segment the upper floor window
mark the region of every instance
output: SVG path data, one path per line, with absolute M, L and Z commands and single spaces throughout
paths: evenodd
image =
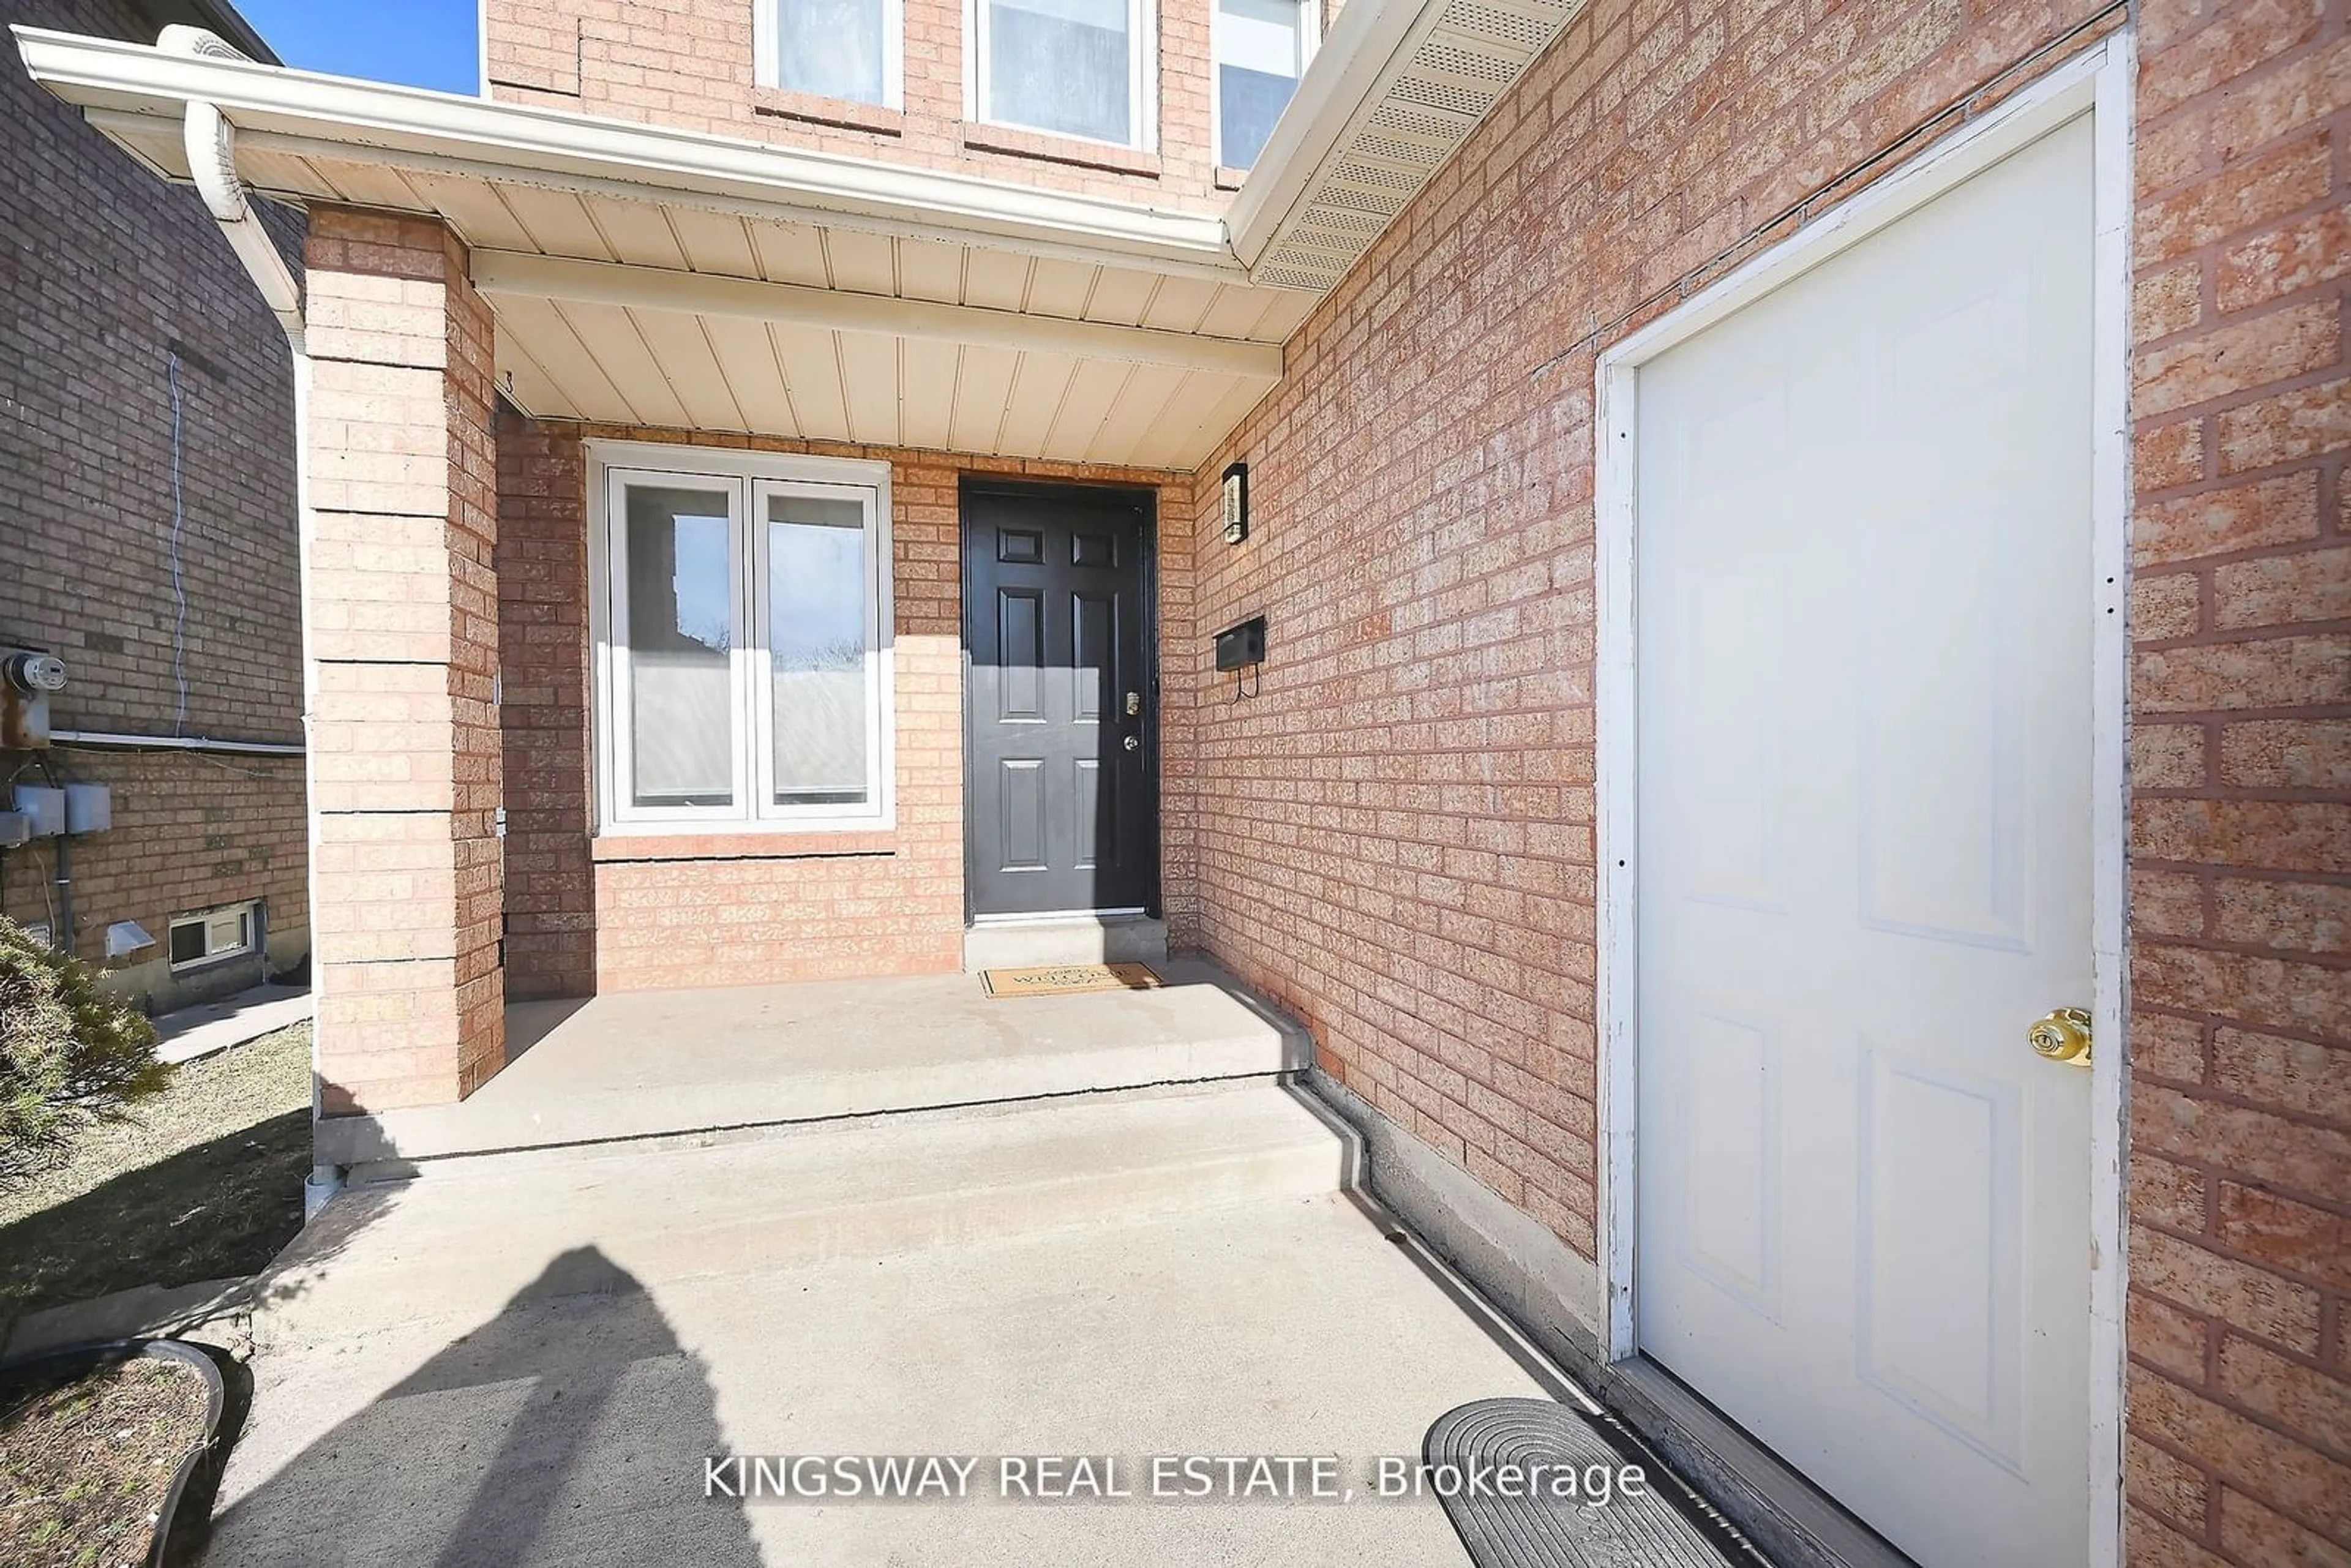
M 1316 41 L 1312 0 L 1218 0 L 1215 22 L 1217 162 L 1222 166 L 1244 170 L 1252 167 L 1293 93 Z
M 1145 146 L 1147 81 L 1146 15 L 1140 0 L 975 0 L 977 26 L 977 117 L 989 121 L 1128 146 Z
M 758 44 L 761 84 L 823 98 L 899 109 L 903 102 L 903 0 L 760 0 Z

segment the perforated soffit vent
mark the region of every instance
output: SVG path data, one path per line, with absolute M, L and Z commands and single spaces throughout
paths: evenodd
M 1330 288 L 1365 251 L 1580 9 L 1584 0 L 1430 0 L 1275 230 L 1251 267 L 1255 282 L 1318 292 Z

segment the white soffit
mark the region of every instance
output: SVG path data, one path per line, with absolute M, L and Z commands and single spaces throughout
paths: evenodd
M 762 235 L 758 253 L 764 277 L 475 249 L 474 280 L 496 308 L 497 373 L 507 398 L 530 413 L 623 426 L 654 426 L 1178 471 L 1196 469 L 1275 382 L 1282 323 L 1265 313 L 1267 299 L 1301 313 L 1313 302 L 1306 294 L 1233 288 L 911 241 L 806 229 Z
M 286 197 L 439 215 L 472 248 L 475 280 L 496 312 L 496 371 L 509 401 L 538 416 L 1155 468 L 1193 469 L 1278 380 L 1283 343 L 1316 303 L 1313 294 L 1251 285 L 1237 265 L 1218 275 L 996 241 L 887 232 L 857 220 L 795 221 L 467 174 L 433 173 L 273 146 L 264 136 L 239 133 L 237 168 L 256 188 Z M 167 178 L 187 178 L 177 120 L 110 114 L 101 128 Z
M 440 216 L 473 248 L 475 280 L 496 312 L 496 373 L 508 398 L 533 415 L 1186 471 L 1197 465 L 1280 378 L 1282 344 L 1316 303 L 1312 294 L 1254 284 L 1225 243 L 1221 220 L 862 163 L 841 188 L 843 160 L 670 131 L 18 28 L 16 37 L 36 78 L 165 179 L 188 179 L 181 121 L 189 99 L 220 102 L 235 124 L 238 175 L 270 195 Z
M 496 360 L 507 397 L 528 413 L 620 427 L 653 427 L 1191 473 L 1267 392 L 1267 381 L 1197 368 L 782 321 L 722 318 L 653 307 L 565 301 L 513 294 L 498 300 Z
M 1584 0 L 1354 0 L 1345 8 L 1227 218 L 1236 250 L 1259 285 L 1325 292 L 1364 254 L 1476 126 L 1582 8 Z

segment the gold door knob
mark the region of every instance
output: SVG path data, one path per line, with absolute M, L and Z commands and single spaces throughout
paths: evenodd
M 2080 1008 L 2061 1008 L 2051 1012 L 2033 1023 L 2028 1033 L 2029 1043 L 2038 1054 L 2049 1060 L 2088 1068 L 2092 1061 L 2092 1015 Z

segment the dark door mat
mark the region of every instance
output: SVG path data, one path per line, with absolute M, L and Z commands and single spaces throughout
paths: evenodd
M 1440 1417 L 1427 1432 L 1423 1449 L 1444 1508 L 1477 1568 L 1752 1568 L 1762 1560 L 1626 1432 L 1605 1416 L 1591 1416 L 1567 1404 L 1531 1398 L 1494 1398 L 1462 1406 Z M 1636 1493 L 1621 1484 L 1627 1465 L 1644 1472 Z M 1562 1495 L 1562 1477 L 1573 1477 L 1571 1495 Z

